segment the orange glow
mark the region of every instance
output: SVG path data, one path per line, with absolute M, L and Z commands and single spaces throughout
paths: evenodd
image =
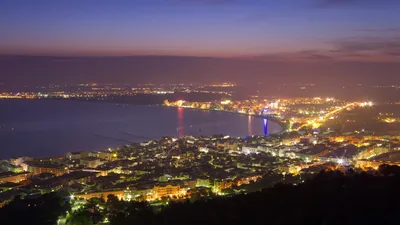
M 182 108 L 178 108 L 178 125 L 177 129 L 178 137 L 180 138 L 184 137 L 184 120 L 183 122 L 184 116 L 184 109 Z

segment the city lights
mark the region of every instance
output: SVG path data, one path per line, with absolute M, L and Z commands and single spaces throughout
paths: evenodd
M 400 178 L 400 0 L 175 0 L 91 1 L 15 1 L 1 1 L 0 75 L 0 225 L 191 225 L 255 225 L 262 224 L 275 225 L 290 224 L 359 225 L 400 224 L 398 197 Z

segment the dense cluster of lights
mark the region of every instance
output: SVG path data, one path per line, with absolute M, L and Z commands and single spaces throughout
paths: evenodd
M 181 100 L 176 102 L 165 102 L 165 106 L 169 106 L 215 110 L 226 111 L 258 116 L 265 116 L 278 118 L 283 122 L 289 124 L 289 130 L 298 130 L 304 127 L 318 128 L 328 120 L 336 119 L 334 118 L 344 110 L 351 110 L 357 107 L 373 107 L 373 102 L 349 102 L 340 101 L 334 98 L 326 98 L 316 97 L 314 98 L 303 98 L 281 99 L 275 99 L 269 100 L 260 98 L 256 99 L 241 101 L 224 100 L 219 102 L 215 101 L 209 102 L 190 102 Z M 319 105 L 320 109 L 315 108 L 315 105 Z M 298 125 L 294 129 L 294 124 Z
M 208 85 L 179 84 L 161 85 L 147 84 L 136 87 L 130 88 L 129 85 L 103 84 L 90 83 L 92 84 L 64 85 L 52 85 L 36 87 L 43 91 L 38 92 L 20 93 L 0 93 L 0 99 L 28 99 L 51 98 L 70 98 L 93 99 L 101 100 L 107 98 L 118 96 L 132 96 L 140 94 L 157 95 L 167 95 L 177 93 L 194 93 L 211 94 L 231 96 L 233 92 L 226 89 L 229 87 L 233 87 L 236 85 L 227 83 Z

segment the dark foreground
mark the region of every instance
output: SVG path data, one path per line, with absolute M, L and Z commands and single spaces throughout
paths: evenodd
M 108 202 L 97 199 L 89 201 L 82 210 L 78 210 L 66 217 L 69 224 L 76 225 L 99 224 L 106 219 L 95 205 L 104 204 L 107 217 L 111 225 L 150 224 L 162 225 L 166 224 L 181 225 L 203 225 L 216 224 L 221 225 L 266 224 L 270 225 L 291 224 L 323 225 L 368 224 L 399 224 L 400 219 L 398 215 L 400 208 L 400 167 L 381 166 L 379 172 L 369 174 L 365 173 L 356 174 L 349 170 L 346 174 L 339 172 L 322 172 L 312 180 L 297 186 L 279 184 L 269 189 L 259 192 L 227 197 L 221 197 L 193 202 L 170 203 L 167 207 L 156 210 L 145 203 L 129 202 L 120 202 L 115 198 L 109 197 Z M 70 209 L 70 204 L 62 193 L 51 193 L 35 199 L 16 200 L 0 210 L 1 224 L 29 224 L 52 225 L 57 224 L 58 217 Z

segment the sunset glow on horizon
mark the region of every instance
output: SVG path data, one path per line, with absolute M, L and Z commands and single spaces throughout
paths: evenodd
M 170 0 L 147 0 L 108 2 L 110 1 L 71 1 L 57 2 L 45 0 L 33 1 L 10 1 L 2 3 L 0 10 L 0 25 L 4 31 L 0 37 L 0 54 L 7 55 L 93 56 L 163 55 L 254 58 L 272 60 L 330 60 L 381 61 L 394 62 L 399 61 L 400 49 L 400 28 L 397 23 L 400 19 L 399 11 L 400 3 L 394 0 L 368 1 L 299 0 L 269 1 L 256 0 L 251 2 L 240 0 L 192 0 L 188 1 Z

